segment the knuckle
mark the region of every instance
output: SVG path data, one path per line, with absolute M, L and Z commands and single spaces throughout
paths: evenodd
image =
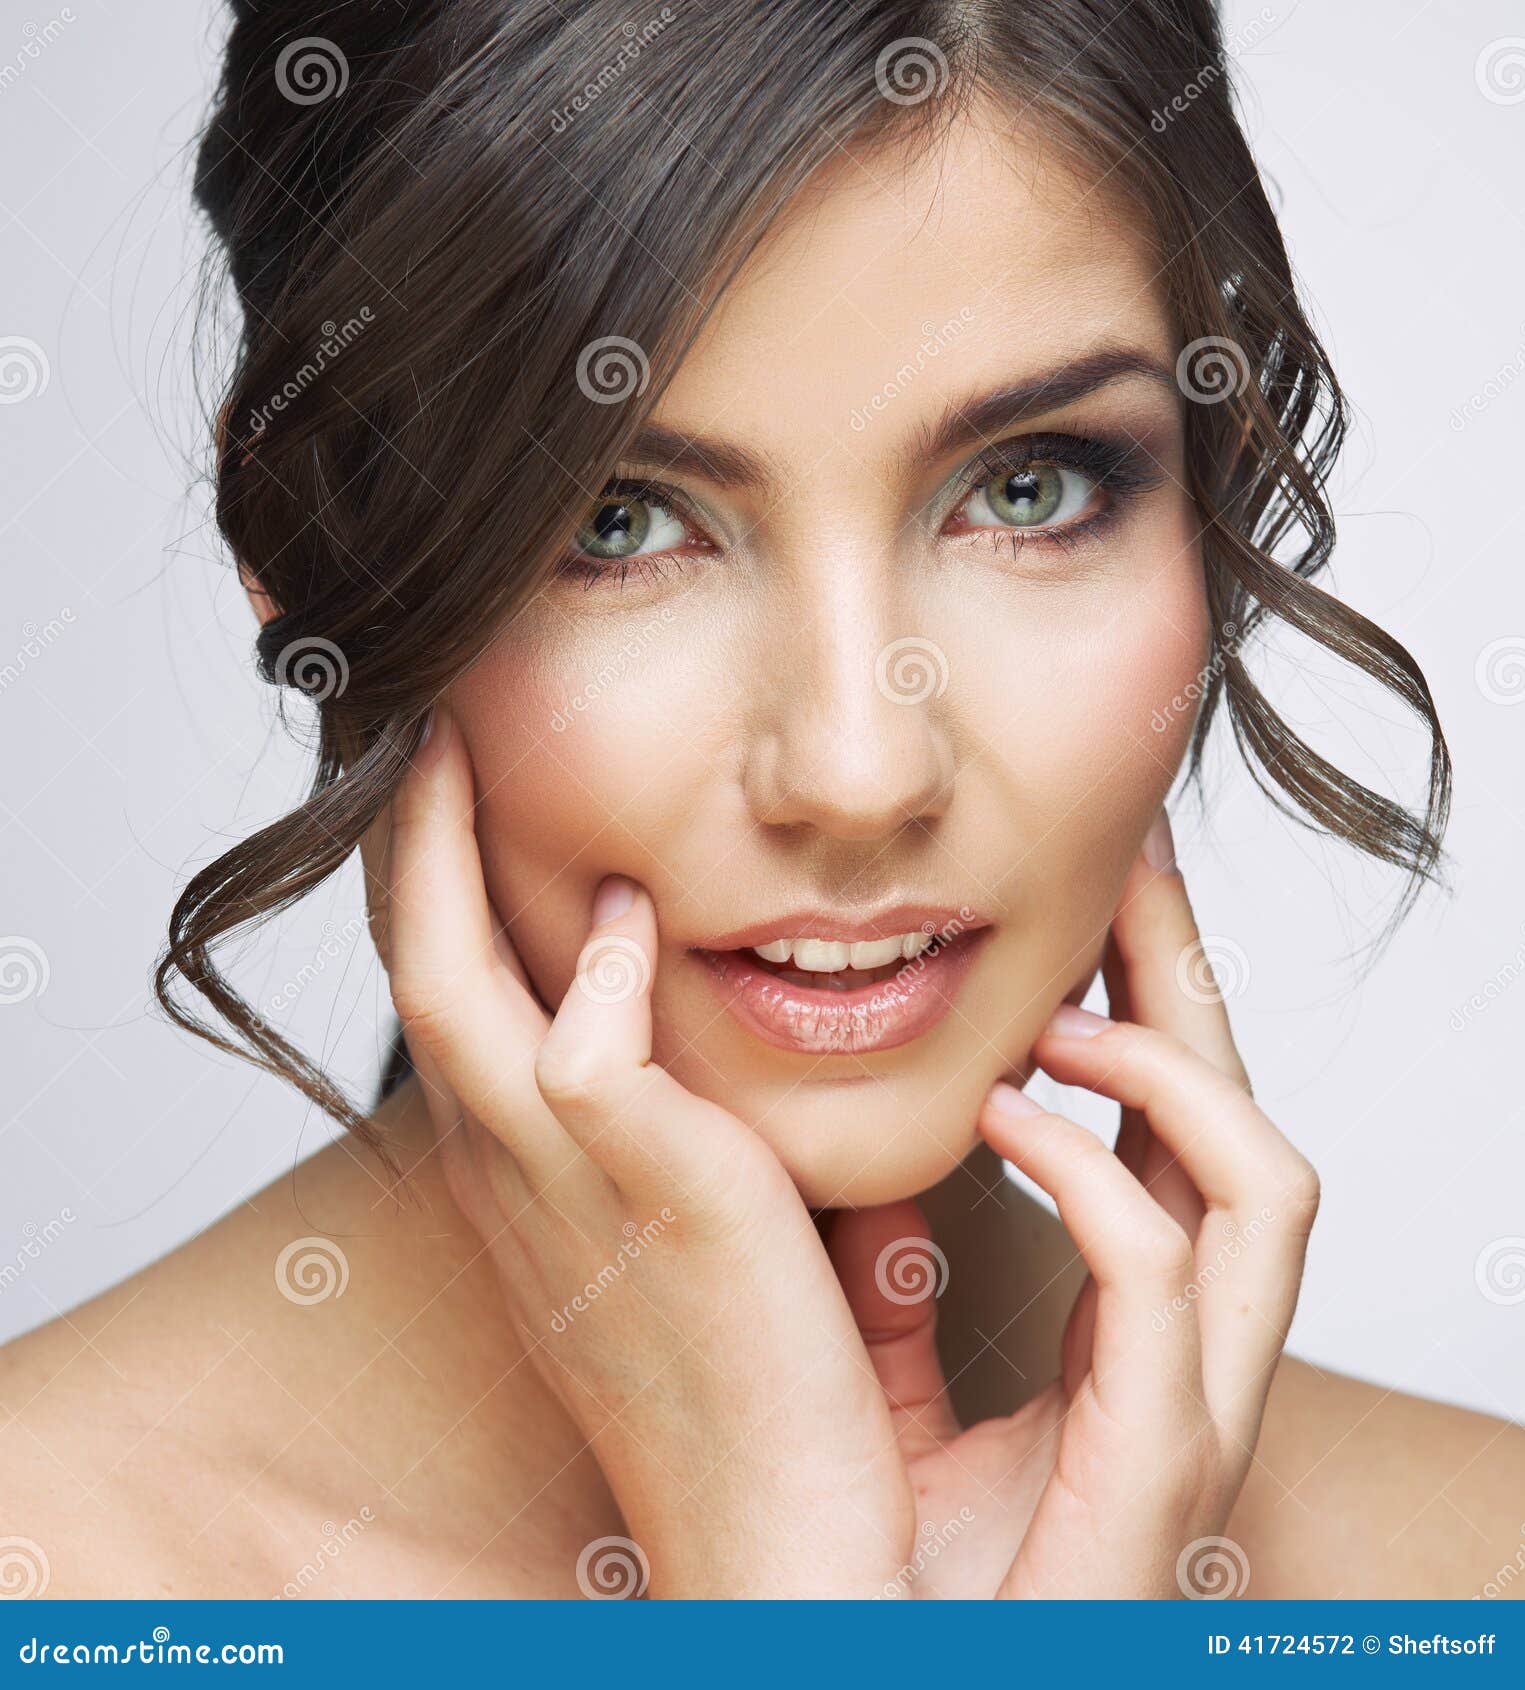
M 1191 1239 L 1179 1224 L 1161 1211 L 1158 1216 L 1140 1228 L 1139 1253 L 1151 1272 L 1157 1277 L 1174 1281 L 1186 1278 L 1192 1270 L 1194 1263 L 1194 1252 Z
M 1295 1156 L 1289 1168 L 1282 1174 L 1272 1201 L 1273 1207 L 1301 1232 L 1311 1229 L 1319 1209 L 1321 1198 L 1321 1182 L 1315 1167 L 1300 1155 Z
M 583 1114 L 598 1110 L 608 1102 L 610 1086 L 607 1070 L 596 1052 L 586 1047 L 566 1047 L 547 1040 L 537 1052 L 534 1063 L 534 1079 L 542 1099 L 555 1110 Z
M 448 982 L 437 975 L 414 967 L 394 966 L 389 976 L 389 988 L 394 1008 L 405 1029 L 429 1035 L 443 1033 L 449 1019 L 451 998 Z

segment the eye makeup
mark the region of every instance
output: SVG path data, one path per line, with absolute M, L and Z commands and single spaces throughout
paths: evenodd
M 1115 437 L 1069 433 L 1035 433 L 997 442 L 964 467 L 936 503 L 947 510 L 944 522 L 955 519 L 968 503 L 992 484 L 1005 483 L 1016 494 L 1015 510 L 1044 469 L 1056 473 L 1048 478 L 1063 492 L 1062 477 L 1083 482 L 1088 489 L 1082 510 L 1060 523 L 973 523 L 955 530 L 940 529 L 940 535 L 959 538 L 987 534 L 1012 541 L 1013 549 L 1036 541 L 1068 548 L 1103 531 L 1121 516 L 1129 500 L 1158 486 L 1166 477 L 1153 452 L 1132 435 Z M 658 581 L 721 549 L 692 530 L 698 526 L 691 503 L 680 489 L 652 478 L 619 475 L 607 483 L 579 533 L 634 534 L 639 542 L 659 525 L 641 514 L 648 507 L 686 531 L 683 543 L 647 553 L 602 557 L 575 545 L 562 559 L 557 573 L 585 584 L 622 586 L 632 572 L 642 581 Z

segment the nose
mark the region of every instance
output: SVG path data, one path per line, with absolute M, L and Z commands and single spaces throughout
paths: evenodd
M 882 616 L 852 601 L 839 583 L 839 600 L 813 606 L 808 621 L 769 631 L 766 699 L 755 719 L 747 750 L 743 788 L 755 818 L 771 826 L 807 826 L 836 839 L 862 841 L 887 838 L 913 821 L 930 821 L 943 814 L 951 800 L 955 766 L 954 746 L 948 730 L 950 671 L 946 650 L 929 636 L 891 632 Z

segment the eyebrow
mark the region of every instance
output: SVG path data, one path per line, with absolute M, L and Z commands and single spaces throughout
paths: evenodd
M 1113 383 L 1141 377 L 1176 393 L 1175 372 L 1138 348 L 1118 348 L 1099 351 L 1032 376 L 1024 377 L 962 403 L 949 406 L 938 421 L 917 431 L 916 451 L 934 462 L 963 444 L 991 439 L 1027 417 L 1060 408 Z M 661 465 L 664 473 L 687 472 L 722 486 L 761 490 L 782 477 L 769 458 L 733 441 L 691 434 L 650 421 L 641 427 L 620 457 L 632 463 Z

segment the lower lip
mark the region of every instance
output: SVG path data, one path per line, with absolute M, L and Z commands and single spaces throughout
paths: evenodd
M 967 932 L 909 962 L 886 980 L 843 991 L 802 986 L 783 981 L 742 952 L 697 950 L 694 954 L 704 963 L 725 1006 L 742 1025 L 764 1041 L 779 1048 L 812 1055 L 848 1055 L 887 1050 L 912 1041 L 935 1026 L 948 1011 L 989 927 Z

